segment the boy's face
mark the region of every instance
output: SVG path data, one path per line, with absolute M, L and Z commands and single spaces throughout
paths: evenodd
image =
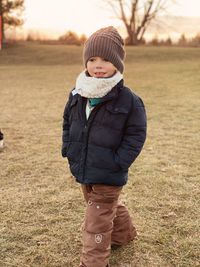
M 88 72 L 91 77 L 101 78 L 105 78 L 110 77 L 117 71 L 116 67 L 110 62 L 105 59 L 104 59 L 100 57 L 91 57 L 88 61 L 86 67 Z

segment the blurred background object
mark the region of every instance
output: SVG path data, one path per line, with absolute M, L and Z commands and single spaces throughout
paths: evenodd
M 1 151 L 4 147 L 4 136 L 2 132 L 1 131 L 0 129 L 0 149 Z

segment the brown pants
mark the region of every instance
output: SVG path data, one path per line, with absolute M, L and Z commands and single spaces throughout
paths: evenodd
M 131 221 L 131 219 L 127 209 L 118 199 L 122 189 L 122 187 L 116 186 L 111 186 L 103 185 L 97 184 L 99 185 L 82 185 L 83 194 L 86 201 L 87 205 L 83 227 L 83 238 L 82 240 L 83 246 L 81 258 L 81 266 L 90 267 L 106 267 L 109 261 L 111 245 L 122 245 L 126 244 L 132 240 L 136 237 L 136 230 Z

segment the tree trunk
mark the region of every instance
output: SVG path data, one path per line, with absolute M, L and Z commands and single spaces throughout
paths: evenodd
M 128 36 L 126 40 L 126 44 L 131 45 L 137 45 L 144 42 L 143 37 L 147 29 L 151 23 L 161 11 L 165 9 L 166 4 L 170 0 L 148 0 L 144 1 L 136 0 L 115 0 L 117 1 L 105 0 L 111 7 L 118 19 L 122 21 L 126 29 Z
M 128 45 L 133 45 L 134 46 L 139 44 L 138 38 L 136 34 L 134 32 L 130 32 L 129 31 L 128 36 L 126 43 Z
M 136 33 L 135 34 L 134 30 L 132 30 L 130 25 L 126 25 L 126 29 L 127 29 L 128 36 L 126 40 L 126 44 L 129 45 L 137 45 L 138 43 L 138 39 Z

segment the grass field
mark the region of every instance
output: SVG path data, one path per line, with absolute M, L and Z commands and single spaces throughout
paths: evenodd
M 75 78 L 82 69 L 81 54 L 81 47 L 59 46 L 33 44 L 10 46 L 0 53 L 0 127 L 5 135 L 5 148 L 0 154 L 0 185 L 1 189 L 0 200 L 0 267 L 78 267 L 81 246 L 81 227 L 85 206 L 79 185 L 74 182 L 67 169 L 67 164 L 60 154 L 63 109 L 70 89 L 74 86 Z M 111 254 L 111 267 L 200 267 L 200 190 L 199 186 L 200 170 L 200 49 L 190 48 L 178 48 L 128 47 L 127 52 L 125 78 L 126 84 L 142 97 L 145 103 L 148 117 L 148 137 L 142 153 L 130 169 L 129 181 L 123 191 L 122 198 L 128 206 L 139 233 L 138 240 Z

